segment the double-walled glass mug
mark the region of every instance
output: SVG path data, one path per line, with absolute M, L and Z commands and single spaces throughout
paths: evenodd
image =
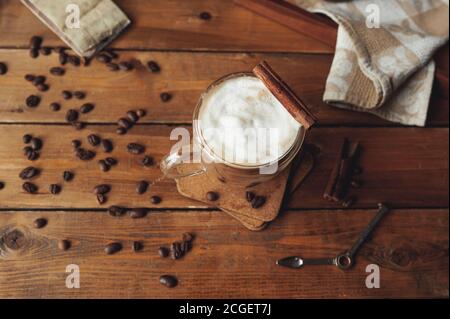
M 251 187 L 268 180 L 276 176 L 289 166 L 300 150 L 305 137 L 305 130 L 303 126 L 299 127 L 296 138 L 290 147 L 280 156 L 274 160 L 263 164 L 253 164 L 245 165 L 228 160 L 222 155 L 217 154 L 207 143 L 201 127 L 199 123 L 199 115 L 201 114 L 205 97 L 217 86 L 228 80 L 241 77 L 251 77 L 256 78 L 254 73 L 240 72 L 242 73 L 234 73 L 221 78 L 211 84 L 201 96 L 199 101 L 195 108 L 193 115 L 193 139 L 191 144 L 185 145 L 177 150 L 173 149 L 170 154 L 164 157 L 160 163 L 160 167 L 164 175 L 169 178 L 175 179 L 202 174 L 206 174 L 211 179 L 216 179 L 223 183 L 229 184 L 240 187 Z

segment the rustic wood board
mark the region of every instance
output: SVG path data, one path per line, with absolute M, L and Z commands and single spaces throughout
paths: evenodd
M 149 114 L 144 121 L 155 123 L 189 123 L 192 119 L 192 112 L 202 92 L 215 80 L 226 74 L 250 70 L 262 60 L 267 60 L 294 90 L 308 105 L 318 120 L 318 125 L 396 125 L 369 114 L 341 110 L 326 105 L 322 100 L 325 83 L 332 59 L 332 55 L 292 54 L 288 55 L 270 54 L 172 52 L 151 52 L 129 51 L 119 53 L 122 59 L 135 61 L 137 68 L 134 72 L 112 73 L 105 66 L 94 60 L 89 68 L 66 66 L 67 72 L 64 77 L 49 76 L 49 69 L 58 64 L 57 54 L 46 57 L 40 57 L 36 62 L 30 59 L 26 50 L 0 50 L 0 61 L 5 61 L 10 69 L 7 75 L 0 77 L 0 122 L 45 123 L 64 122 L 64 112 L 50 112 L 48 105 L 53 102 L 61 102 L 65 111 L 70 107 L 78 107 L 82 102 L 76 100 L 64 101 L 61 96 L 61 90 L 76 88 L 88 92 L 87 100 L 96 104 L 96 109 L 85 119 L 92 123 L 115 123 L 127 110 L 142 107 L 149 109 Z M 39 94 L 42 98 L 41 106 L 31 111 L 25 107 L 25 98 L 31 94 L 38 93 L 33 86 L 24 80 L 24 75 L 29 73 L 39 75 L 47 75 L 50 88 L 48 92 Z M 429 113 L 428 125 L 447 125 L 449 116 L 448 101 L 434 96 Z M 161 74 L 152 74 L 144 67 L 149 60 L 155 60 L 162 66 Z M 167 91 L 173 95 L 173 99 L 168 103 L 161 102 L 159 94 Z
M 126 145 L 131 142 L 139 142 L 146 145 L 148 154 L 153 156 L 157 162 L 169 151 L 174 141 L 169 140 L 170 131 L 175 127 L 160 125 L 146 125 L 136 126 L 125 136 L 116 136 L 115 126 L 105 125 L 92 125 L 82 131 L 76 131 L 71 126 L 55 125 L 11 125 L 0 125 L 0 179 L 6 182 L 6 188 L 0 192 L 1 208 L 99 208 L 91 189 L 96 185 L 105 182 L 113 186 L 109 204 L 122 204 L 128 206 L 150 206 L 149 199 L 151 195 L 160 195 L 164 199 L 158 208 L 204 208 L 203 204 L 186 199 L 177 193 L 175 182 L 171 180 L 164 180 L 151 187 L 146 195 L 140 196 L 135 193 L 135 184 L 141 180 L 154 181 L 162 176 L 157 166 L 144 169 L 139 162 L 143 156 L 130 155 L 126 151 Z M 347 137 L 353 140 L 360 140 L 363 150 L 360 163 L 365 172 L 360 177 L 365 186 L 352 192 L 360 198 L 356 207 L 370 208 L 379 201 L 386 201 L 397 207 L 448 207 L 448 142 L 449 132 L 447 128 L 420 129 L 412 128 L 382 128 L 319 128 L 311 130 L 308 134 L 306 142 L 315 145 L 319 152 L 316 157 L 316 164 L 310 176 L 292 196 L 288 204 L 290 208 L 339 208 L 339 204 L 333 203 L 323 200 L 322 195 L 329 174 L 334 164 L 334 158 L 342 138 Z M 80 138 L 87 145 L 86 137 L 91 133 L 96 133 L 105 138 L 114 139 L 115 150 L 111 155 L 119 159 L 120 164 L 107 173 L 101 173 L 96 161 L 108 155 L 99 150 L 96 160 L 89 162 L 80 162 L 72 153 L 71 139 Z M 22 169 L 33 164 L 43 170 L 42 176 L 35 180 L 42 190 L 38 195 L 32 196 L 21 192 L 21 182 L 17 175 Z M 42 138 L 44 143 L 41 159 L 33 163 L 25 159 L 22 153 L 23 144 L 21 136 L 25 133 L 30 133 Z M 61 182 L 62 172 L 67 169 L 73 169 L 77 175 L 73 182 L 64 184 L 64 191 L 58 196 L 49 195 L 48 188 L 49 183 Z
M 283 26 L 262 17 L 257 16 L 245 9 L 235 5 L 232 0 L 191 0 L 187 1 L 171 0 L 116 0 L 117 5 L 131 18 L 133 25 L 113 43 L 113 47 L 122 48 L 177 50 L 210 50 L 243 51 L 313 52 L 319 53 L 332 52 L 327 46 L 307 36 L 301 35 Z M 62 41 L 32 15 L 29 10 L 16 0 L 0 0 L 0 19 L 2 27 L 0 31 L 0 47 L 28 47 L 30 36 L 34 34 L 45 36 L 47 45 L 63 45 Z M 211 13 L 213 19 L 206 21 L 198 18 L 199 14 L 205 11 Z
M 362 248 L 353 269 L 343 272 L 332 266 L 311 266 L 296 271 L 275 266 L 275 259 L 295 254 L 311 257 L 329 257 L 348 248 L 373 216 L 376 211 L 305 211 L 300 214 L 288 212 L 269 226 L 265 231 L 256 233 L 243 229 L 238 222 L 221 212 L 155 212 L 144 219 L 114 218 L 99 212 L 17 212 L 0 214 L 0 298 L 86 297 L 115 298 L 270 298 L 333 297 L 337 298 L 412 297 L 448 297 L 448 242 L 448 210 L 428 210 L 392 211 L 381 223 L 374 233 L 372 240 Z M 182 233 L 187 231 L 195 232 L 196 236 L 193 250 L 181 260 L 161 259 L 157 254 L 157 248 L 179 239 Z M 365 269 L 368 264 L 380 265 L 381 289 L 368 289 L 364 286 L 367 274 Z M 67 264 L 77 264 L 80 268 L 80 289 L 67 289 L 65 285 Z M 159 276 L 168 273 L 179 277 L 179 286 L 169 290 L 158 283 Z M 17 250 L 12 250 L 5 244 L 4 237 L 16 230 L 23 234 Z M 112 256 L 105 255 L 102 248 L 111 241 L 123 242 L 124 250 Z M 57 241 L 63 238 L 71 239 L 73 246 L 67 253 L 57 249 Z M 43 216 L 50 221 L 45 229 L 37 230 L 31 227 L 34 219 Z M 133 253 L 130 247 L 132 240 L 143 240 L 145 247 L 141 253 Z

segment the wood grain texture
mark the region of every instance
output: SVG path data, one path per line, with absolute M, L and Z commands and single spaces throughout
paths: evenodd
M 235 5 L 232 0 L 191 0 L 187 1 L 171 0 L 160 1 L 156 0 L 116 0 L 119 7 L 132 19 L 132 25 L 111 45 L 117 48 L 153 49 L 174 50 L 214 50 L 237 51 L 316 52 L 332 52 L 327 46 L 309 37 L 300 34 L 265 18 L 257 16 L 245 9 Z M 37 19 L 18 0 L 0 0 L 0 47 L 28 47 L 30 37 L 34 34 L 44 36 L 46 45 L 55 45 L 60 46 L 64 43 Z M 209 20 L 201 20 L 198 15 L 204 11 L 209 12 L 213 17 Z
M 19 212 L 0 214 L 0 298 L 86 297 L 109 298 L 271 298 L 333 297 L 337 298 L 436 297 L 448 297 L 448 210 L 391 211 L 375 231 L 370 242 L 364 245 L 357 257 L 355 267 L 345 273 L 333 266 L 310 266 L 296 271 L 275 266 L 275 259 L 296 254 L 306 257 L 330 257 L 349 248 L 376 211 L 305 211 L 301 214 L 288 212 L 284 214 L 264 232 L 256 233 L 246 230 L 230 217 L 220 212 L 154 212 L 144 219 L 112 218 L 105 213 L 93 212 Z M 163 259 L 158 256 L 157 249 L 176 240 L 186 231 L 196 233 L 193 250 L 180 260 Z M 380 289 L 367 289 L 365 285 L 367 264 L 377 264 L 380 268 Z M 70 263 L 80 266 L 80 289 L 65 288 L 66 268 Z M 161 274 L 174 274 L 180 279 L 178 287 L 169 289 L 160 285 L 158 279 Z M 108 256 L 103 253 L 104 246 L 111 241 L 120 241 L 125 249 L 114 255 Z M 37 230 L 32 227 L 33 219 L 45 216 L 49 221 L 47 227 Z M 56 243 L 61 239 L 72 240 L 72 248 L 65 252 L 59 250 Z M 145 250 L 134 254 L 130 247 L 133 240 L 143 240 Z M 15 236 L 17 240 L 14 247 L 8 239 Z
M 79 107 L 83 102 L 76 100 L 64 101 L 61 96 L 61 90 L 85 90 L 88 94 L 87 101 L 96 103 L 96 109 L 85 120 L 92 123 L 101 122 L 114 123 L 130 109 L 141 107 L 149 109 L 149 114 L 144 121 L 155 123 L 189 123 L 192 119 L 192 112 L 200 96 L 213 81 L 227 74 L 235 72 L 250 71 L 262 60 L 267 60 L 289 85 L 298 96 L 309 106 L 319 125 L 396 125 L 369 114 L 343 110 L 328 106 L 322 100 L 326 80 L 332 59 L 331 55 L 291 54 L 286 55 L 272 54 L 257 54 L 170 52 L 142 52 L 134 51 L 121 53 L 121 59 L 134 61 L 137 67 L 135 71 L 114 73 L 106 69 L 104 65 L 94 60 L 89 68 L 68 66 L 64 77 L 56 77 L 49 75 L 49 68 L 58 65 L 57 54 L 41 58 L 36 61 L 31 61 L 26 50 L 0 50 L 0 60 L 8 63 L 9 73 L 0 78 L 0 122 L 47 123 L 64 123 L 64 112 L 51 112 L 48 105 L 53 102 L 61 102 L 64 111 L 71 107 Z M 26 97 L 38 91 L 24 79 L 25 74 L 47 75 L 50 91 L 38 94 L 43 97 L 41 104 L 38 108 L 31 110 L 24 106 Z M 434 96 L 431 103 L 427 125 L 448 125 L 449 112 L 448 101 Z M 149 60 L 156 60 L 161 66 L 161 74 L 151 74 L 145 66 Z M 173 99 L 168 103 L 161 102 L 159 94 L 166 91 L 173 95 Z
M 144 179 L 153 182 L 162 176 L 158 167 L 144 168 L 139 164 L 143 156 L 129 155 L 126 150 L 126 145 L 131 142 L 143 143 L 147 148 L 146 152 L 158 161 L 167 153 L 175 142 L 169 139 L 170 133 L 176 126 L 154 125 L 141 125 L 134 128 L 125 136 L 117 136 L 113 125 L 91 125 L 82 131 L 77 131 L 70 126 L 56 125 L 0 125 L 0 179 L 6 183 L 6 187 L 0 193 L 0 208 L 99 208 L 91 189 L 101 183 L 108 183 L 113 186 L 109 204 L 121 204 L 127 206 L 150 206 L 150 195 L 160 195 L 164 199 L 158 208 L 185 208 L 192 207 L 201 208 L 205 205 L 184 198 L 177 193 L 175 183 L 170 180 L 164 180 L 151 187 L 146 195 L 140 196 L 135 193 L 135 186 L 137 182 Z M 291 197 L 288 203 L 288 208 L 339 208 L 339 204 L 325 201 L 322 196 L 329 174 L 332 169 L 337 148 L 344 137 L 354 140 L 359 140 L 363 149 L 360 164 L 364 172 L 358 179 L 363 181 L 364 187 L 352 191 L 359 199 L 356 207 L 370 208 L 380 201 L 385 201 L 397 207 L 448 207 L 448 162 L 449 158 L 448 145 L 449 133 L 448 128 L 417 129 L 413 128 L 317 128 L 308 133 L 306 142 L 313 145 L 316 150 L 316 164 L 311 173 L 301 186 Z M 99 149 L 96 159 L 90 162 L 82 162 L 74 156 L 71 141 L 76 138 L 81 139 L 86 148 L 91 149 L 85 138 L 92 133 L 98 134 L 103 138 L 111 138 L 114 142 L 116 151 L 108 155 Z M 31 164 L 42 169 L 42 175 L 35 180 L 41 191 L 36 195 L 28 195 L 21 191 L 21 182 L 18 176 L 21 170 Z M 26 132 L 43 139 L 44 143 L 41 158 L 33 163 L 25 159 L 22 153 L 23 144 L 22 137 Z M 62 172 L 68 169 L 72 170 L 77 174 L 73 182 L 63 184 L 63 192 L 57 196 L 50 195 L 48 189 L 49 184 L 62 182 Z M 111 155 L 119 159 L 120 164 L 107 173 L 100 172 L 97 161 Z

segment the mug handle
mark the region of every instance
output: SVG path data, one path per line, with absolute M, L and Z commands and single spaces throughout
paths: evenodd
M 190 163 L 193 157 L 194 153 L 192 150 L 188 152 L 180 152 L 182 153 L 176 152 L 170 153 L 163 158 L 160 163 L 160 168 L 163 174 L 167 177 L 173 179 L 177 179 L 185 177 L 194 176 L 202 174 L 206 172 L 206 167 L 200 162 L 201 168 L 199 169 L 195 169 L 182 173 L 178 172 L 177 168 L 184 163 Z

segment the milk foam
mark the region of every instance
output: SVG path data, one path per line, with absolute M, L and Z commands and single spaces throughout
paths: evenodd
M 276 160 L 286 153 L 292 146 L 296 140 L 301 125 L 296 121 L 268 89 L 260 79 L 250 76 L 241 76 L 228 79 L 208 91 L 204 96 L 199 115 L 199 127 L 207 145 L 220 158 L 232 163 L 242 165 L 263 165 Z

